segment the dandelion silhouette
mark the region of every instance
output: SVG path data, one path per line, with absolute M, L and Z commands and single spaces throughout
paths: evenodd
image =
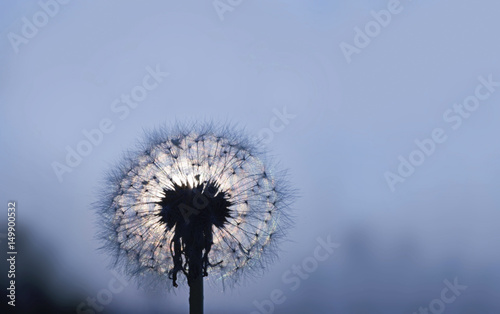
M 266 163 L 264 154 L 258 144 L 233 127 L 208 125 L 200 126 L 178 126 L 172 129 L 161 128 L 150 133 L 137 151 L 129 153 L 120 166 L 109 174 L 98 208 L 103 229 L 99 236 L 104 242 L 103 248 L 113 252 L 116 266 L 122 267 L 125 273 L 136 279 L 141 286 L 157 288 L 177 286 L 181 282 L 187 282 L 190 288 L 190 313 L 203 313 L 203 277 L 209 276 L 213 283 L 233 284 L 243 275 L 262 271 L 267 263 L 276 256 L 276 245 L 283 236 L 290 222 L 287 212 L 292 196 L 286 182 L 284 172 L 276 171 L 274 164 Z

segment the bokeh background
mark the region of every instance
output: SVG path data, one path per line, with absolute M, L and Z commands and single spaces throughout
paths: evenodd
M 105 171 L 120 158 L 124 150 L 134 145 L 145 129 L 178 121 L 214 120 L 238 123 L 254 136 L 264 133 L 283 109 L 295 116 L 276 132 L 267 146 L 283 168 L 288 168 L 292 184 L 301 192 L 293 208 L 296 224 L 281 247 L 280 258 L 263 277 L 253 278 L 234 290 L 206 289 L 205 313 L 262 313 L 254 303 L 265 304 L 274 289 L 283 290 L 286 300 L 267 313 L 326 313 L 365 314 L 417 313 L 422 308 L 438 304 L 447 279 L 468 287 L 452 302 L 429 313 L 500 313 L 500 198 L 498 193 L 500 172 L 500 91 L 494 92 L 455 131 L 443 119 L 444 112 L 474 93 L 480 75 L 500 81 L 500 43 L 498 39 L 500 2 L 491 0 L 400 1 L 401 13 L 392 16 L 390 23 L 348 62 L 340 46 L 342 42 L 353 45 L 356 27 L 362 29 L 374 18 L 370 11 L 386 10 L 392 1 L 365 0 L 141 1 L 24 1 L 3 1 L 0 5 L 0 189 L 1 193 L 0 244 L 6 251 L 7 201 L 17 200 L 18 220 L 17 309 L 24 313 L 83 313 L 95 313 L 86 301 L 102 292 L 115 277 L 108 267 L 109 258 L 97 251 L 95 215 L 92 206 Z M 131 281 L 99 310 L 103 313 L 187 313 L 187 289 L 157 296 L 143 292 Z M 444 129 L 448 138 L 392 192 L 383 174 L 397 171 L 400 156 L 407 158 L 417 147 L 414 140 L 428 138 L 435 127 Z M 83 131 L 97 128 L 102 119 L 111 119 L 114 129 L 75 167 L 58 178 L 53 168 L 53 162 L 65 163 L 68 146 L 75 149 L 84 138 Z M 341 246 L 325 261 L 319 263 L 295 291 L 281 276 L 313 255 L 318 238 L 330 238 Z M 122 119 L 111 103 L 141 84 L 149 66 L 170 74 Z M 7 284 L 7 263 L 2 257 L 0 279 L 4 290 Z M 1 313 L 14 312 L 2 295 Z M 49 3 L 50 17 L 44 22 L 42 5 Z M 38 17 L 36 33 L 24 26 Z

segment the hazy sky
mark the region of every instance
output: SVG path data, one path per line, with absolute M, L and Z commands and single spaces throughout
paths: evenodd
M 439 299 L 445 280 L 457 280 L 468 288 L 446 307 L 446 313 L 498 313 L 499 282 L 500 144 L 495 139 L 500 129 L 500 42 L 497 38 L 499 3 L 495 1 L 448 0 L 438 1 L 303 1 L 154 1 L 58 2 L 46 0 L 2 3 L 0 11 L 0 147 L 2 151 L 0 186 L 3 207 L 10 200 L 18 200 L 18 223 L 27 228 L 37 242 L 56 256 L 56 280 L 46 284 L 55 294 L 76 293 L 91 297 L 107 286 L 113 276 L 107 267 L 107 256 L 97 252 L 95 214 L 91 209 L 104 173 L 141 137 L 144 129 L 180 121 L 212 120 L 239 124 L 256 137 L 287 111 L 289 117 L 267 146 L 283 168 L 289 169 L 291 184 L 299 190 L 300 197 L 294 205 L 295 224 L 277 262 L 270 266 L 264 278 L 256 278 L 235 291 L 206 290 L 206 313 L 250 313 L 257 310 L 253 302 L 268 299 L 275 288 L 283 291 L 287 299 L 275 308 L 276 313 L 413 313 Z M 150 306 L 175 313 L 187 310 L 186 289 L 155 304 L 132 283 L 104 309 L 111 313 Z M 329 237 L 341 246 L 294 290 L 281 276 L 313 255 L 319 237 Z M 105 123 L 111 130 L 73 167 L 68 165 L 66 156 L 86 139 L 85 134 Z M 130 106 L 121 98 L 139 90 L 148 74 L 151 87 Z M 53 170 L 56 162 L 72 171 Z

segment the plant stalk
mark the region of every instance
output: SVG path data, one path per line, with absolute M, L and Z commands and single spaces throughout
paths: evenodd
M 189 298 L 190 310 L 190 314 L 203 314 L 204 310 L 204 292 L 202 262 L 201 264 L 202 257 L 202 253 L 200 249 L 199 256 L 197 256 L 197 261 L 190 263 L 189 273 L 190 281 L 189 285 L 190 287 L 190 294 Z

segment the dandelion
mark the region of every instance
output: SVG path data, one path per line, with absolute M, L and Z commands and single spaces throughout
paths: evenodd
M 107 175 L 107 180 L 97 207 L 102 227 L 99 237 L 104 243 L 103 248 L 111 251 L 114 257 L 114 266 L 120 267 L 130 278 L 134 278 L 142 287 L 168 288 L 187 283 L 190 288 L 190 303 L 191 313 L 203 313 L 203 277 L 208 277 L 212 283 L 233 284 L 242 276 L 262 271 L 267 263 L 276 256 L 275 249 L 279 239 L 283 237 L 290 222 L 287 212 L 291 199 L 291 194 L 286 182 L 284 173 L 275 170 L 276 165 L 266 162 L 264 154 L 255 142 L 247 138 L 243 132 L 228 126 L 217 127 L 211 124 L 200 127 L 188 126 L 178 126 L 172 129 L 162 128 L 149 133 L 136 151 L 128 153 L 121 164 Z

